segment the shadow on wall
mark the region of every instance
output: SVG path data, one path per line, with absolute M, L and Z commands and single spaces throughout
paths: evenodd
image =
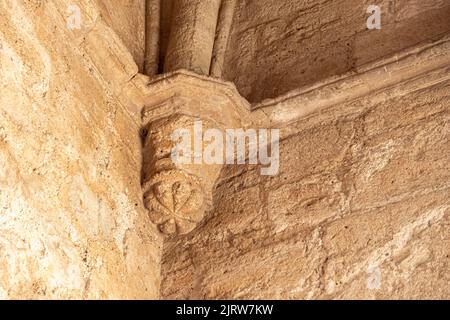
M 260 238 L 253 232 L 244 232 L 256 223 L 260 229 L 273 229 L 267 222 L 267 215 L 261 213 L 261 208 L 266 208 L 259 203 L 261 194 L 257 191 L 267 178 L 259 174 L 259 165 L 228 165 L 223 167 L 213 197 L 212 209 L 208 214 L 207 219 L 189 234 L 166 240 L 164 246 L 161 272 L 161 297 L 168 298 L 200 299 L 211 297 L 218 297 L 229 298 L 234 296 L 239 289 L 239 284 L 231 281 L 227 285 L 227 289 L 223 288 L 217 292 L 211 292 L 212 288 L 226 278 L 227 266 L 232 267 L 236 262 L 237 257 L 254 250 L 258 247 L 255 243 Z M 253 263 L 248 263 L 245 267 L 253 267 Z M 248 288 L 248 282 L 240 283 Z
M 257 0 L 259 1 L 239 1 L 235 14 L 230 41 L 227 49 L 224 79 L 235 82 L 240 93 L 251 102 L 258 102 L 267 98 L 274 98 L 293 89 L 356 69 L 360 66 L 422 42 L 435 40 L 450 32 L 450 2 L 445 0 L 395 0 L 370 1 L 352 0 L 334 0 L 323 3 L 299 1 Z M 370 16 L 366 9 L 372 4 L 377 4 L 381 9 L 381 29 L 367 30 L 367 20 Z

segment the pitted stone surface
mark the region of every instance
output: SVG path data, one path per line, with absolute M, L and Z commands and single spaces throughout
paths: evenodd
M 178 0 L 70 0 L 26 1 L 2 0 L 0 10 L 0 299 L 149 299 L 166 298 L 207 299 L 255 298 L 278 299 L 450 299 L 450 264 L 450 83 L 449 0 L 376 0 L 382 9 L 382 30 L 366 30 L 368 1 L 348 0 L 303 1 L 255 0 L 192 1 Z M 200 119 L 207 128 L 281 128 L 280 171 L 276 176 L 261 176 L 257 165 L 176 166 L 170 161 L 171 131 Z M 67 28 L 68 5 L 80 7 L 81 29 Z M 141 73 L 145 64 L 154 72 L 183 68 L 151 79 Z M 145 35 L 145 26 L 158 31 L 158 36 Z M 146 11 L 162 20 L 150 24 Z

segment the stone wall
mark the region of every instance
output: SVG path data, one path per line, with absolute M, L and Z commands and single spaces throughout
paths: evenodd
M 449 197 L 450 81 L 430 81 L 426 89 L 410 81 L 307 116 L 289 127 L 289 133 L 280 145 L 280 173 L 273 177 L 262 177 L 255 166 L 225 168 L 216 190 L 215 207 L 210 220 L 193 234 L 165 243 L 162 264 L 161 293 L 164 298 L 241 298 L 350 299 L 448 298 L 450 277 L 446 271 L 450 266 L 450 206 Z
M 226 14 L 202 0 L 196 0 L 197 8 L 209 8 L 206 13 L 191 9 L 186 1 L 165 0 L 154 12 L 160 12 L 161 21 L 151 27 L 160 28 L 161 39 L 152 38 L 151 58 L 159 54 L 159 71 L 174 71 L 151 80 L 142 74 L 145 52 L 145 1 L 91 0 L 0 0 L 0 299 L 25 298 L 92 299 L 133 298 L 449 298 L 450 238 L 450 164 L 450 76 L 449 2 L 445 0 L 415 1 L 373 1 L 383 7 L 382 30 L 366 30 L 368 1 L 318 1 L 228 0 Z M 170 161 L 170 130 L 202 118 L 206 126 L 281 128 L 280 171 L 276 176 L 261 176 L 259 166 L 175 167 Z M 175 217 L 181 212 L 192 223 L 179 232 L 159 233 L 157 200 Z M 208 180 L 207 187 L 186 188 L 187 171 Z M 80 28 L 70 28 L 67 23 L 72 5 L 80 9 Z M 182 200 L 192 198 L 192 190 L 206 193 L 207 202 L 187 206 Z M 252 102 L 273 98 L 251 106 L 231 84 L 208 76 L 208 67 L 212 75 L 235 81 L 238 90 Z M 171 50 L 176 54 L 172 65 L 164 65 Z M 214 22 L 217 18 L 220 31 L 214 39 Z M 187 24 L 172 22 L 172 16 L 181 17 Z M 143 186 L 148 198 L 144 208 Z M 198 73 L 179 71 L 180 66 Z M 192 46 L 179 45 L 194 39 Z
M 156 298 L 158 294 L 160 239 L 143 206 L 140 179 L 141 158 L 140 117 L 135 105 L 124 103 L 127 85 L 139 70 L 126 47 L 109 26 L 109 19 L 104 19 L 102 11 L 104 7 L 95 1 L 59 1 L 0 1 L 0 128 L 0 298 L 77 298 Z M 70 4 L 77 4 L 81 9 L 81 30 L 71 30 L 66 25 L 67 9 Z M 130 25 L 134 16 L 123 7 L 121 17 L 114 17 L 115 24 Z
M 243 96 L 253 102 L 258 102 L 266 98 L 273 98 L 290 90 L 339 74 L 355 69 L 364 64 L 427 40 L 434 40 L 440 36 L 450 32 L 450 2 L 446 0 L 363 0 L 290 1 L 270 0 L 236 0 L 236 7 L 225 62 L 224 78 L 234 82 Z M 381 7 L 381 30 L 368 30 L 366 24 L 368 16 L 367 9 L 373 3 Z

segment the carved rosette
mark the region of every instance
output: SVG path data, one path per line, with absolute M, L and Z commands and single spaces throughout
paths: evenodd
M 185 234 L 193 230 L 202 220 L 209 201 L 205 197 L 205 193 L 198 178 L 180 170 L 168 170 L 156 174 L 148 181 L 144 185 L 144 203 L 149 212 L 151 221 L 156 224 L 161 232 L 168 235 Z

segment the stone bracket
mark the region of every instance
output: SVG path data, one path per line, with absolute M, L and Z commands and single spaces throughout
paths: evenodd
M 149 94 L 142 112 L 144 134 L 143 141 L 143 181 L 144 203 L 149 212 L 149 216 L 163 234 L 170 236 L 186 234 L 190 232 L 205 220 L 210 213 L 214 186 L 223 166 L 219 164 L 191 163 L 177 163 L 172 160 L 172 151 L 177 142 L 172 140 L 174 131 L 180 129 L 193 131 L 195 121 L 201 121 L 204 129 L 212 128 L 222 130 L 236 128 L 246 128 L 251 125 L 250 116 L 250 107 L 247 101 L 241 97 L 232 84 L 184 71 L 179 71 L 161 76 L 149 84 L 148 90 Z

